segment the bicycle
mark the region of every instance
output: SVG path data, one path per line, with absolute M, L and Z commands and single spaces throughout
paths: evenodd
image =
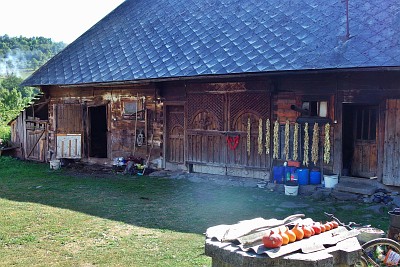
M 358 266 L 368 267 L 371 266 L 398 266 L 400 263 L 400 244 L 392 239 L 382 237 L 370 240 L 361 245 L 361 253 L 360 261 L 355 265 Z M 346 224 L 342 222 L 332 214 L 324 212 L 324 213 L 330 220 L 334 220 L 340 225 L 344 227 L 349 230 L 357 229 L 361 229 L 370 226 L 357 227 L 361 225 L 354 222 L 350 222 Z

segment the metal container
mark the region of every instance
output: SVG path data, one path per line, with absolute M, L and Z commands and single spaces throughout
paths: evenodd
M 389 211 L 388 213 L 390 217 L 390 226 L 398 228 L 400 228 L 400 209 L 394 209 L 393 211 Z

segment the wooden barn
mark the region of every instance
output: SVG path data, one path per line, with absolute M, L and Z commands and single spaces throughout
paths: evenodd
M 28 150 L 37 151 L 45 162 L 57 158 L 70 158 L 84 161 L 111 164 L 114 158 L 133 156 L 157 160 L 160 167 L 167 169 L 182 169 L 193 172 L 223 174 L 272 180 L 272 169 L 286 161 L 295 161 L 309 168 L 316 168 L 334 174 L 358 177 L 375 177 L 386 185 L 400 185 L 400 148 L 398 140 L 400 132 L 400 4 L 395 0 L 381 2 L 354 0 L 341 1 L 331 0 L 320 3 L 314 0 L 293 1 L 253 0 L 246 1 L 228 0 L 187 0 L 135 1 L 127 0 L 24 81 L 24 85 L 35 86 L 41 89 L 47 110 L 45 116 L 35 120 L 46 127 L 45 143 L 37 142 L 33 148 L 25 149 L 23 157 L 30 158 Z

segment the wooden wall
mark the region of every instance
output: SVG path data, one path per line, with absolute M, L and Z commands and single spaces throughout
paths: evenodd
M 11 124 L 10 122 L 11 130 L 11 142 L 16 148 L 11 155 L 19 158 L 24 159 L 36 161 L 45 162 L 48 154 L 48 147 L 47 143 L 48 135 L 48 121 L 37 117 L 27 116 L 27 110 L 23 110 L 19 115 Z M 31 114 L 31 108 L 29 111 Z
M 162 103 L 157 99 L 155 87 L 152 85 L 136 86 L 113 87 L 85 87 L 72 88 L 47 87 L 42 90 L 50 97 L 49 110 L 49 148 L 54 151 L 56 146 L 56 135 L 59 133 L 65 134 L 70 133 L 81 134 L 84 152 L 83 157 L 88 157 L 87 145 L 88 131 L 88 108 L 105 105 L 107 109 L 108 151 L 107 158 L 110 160 L 116 157 L 126 157 L 130 155 L 146 159 L 151 149 L 152 158 L 161 156 L 162 124 Z M 132 101 L 138 99 L 144 99 L 145 105 L 145 115 L 136 121 L 135 117 L 123 115 L 124 101 Z M 135 141 L 138 130 L 143 130 L 145 134 L 145 141 L 143 145 L 139 147 Z
M 19 158 L 24 159 L 24 147 L 26 142 L 25 139 L 26 130 L 25 129 L 25 120 L 26 112 L 22 111 L 16 119 L 10 124 L 11 128 L 11 141 L 18 147 L 15 152 L 16 152 L 15 156 Z
M 278 118 L 281 124 L 287 119 L 292 123 L 296 119 L 299 114 L 288 109 L 291 104 L 296 103 L 300 105 L 302 99 L 311 98 L 322 98 L 327 97 L 329 100 L 329 117 L 333 121 L 331 137 L 332 149 L 332 161 L 330 166 L 323 166 L 333 172 L 341 174 L 343 163 L 342 151 L 343 149 L 343 105 L 370 105 L 377 106 L 379 111 L 377 126 L 377 137 L 378 169 L 377 174 L 378 180 L 382 181 L 382 177 L 386 175 L 383 166 L 388 169 L 393 167 L 391 163 L 389 168 L 385 158 L 388 152 L 384 148 L 388 142 L 384 140 L 388 130 L 385 124 L 387 108 L 386 99 L 400 99 L 400 76 L 399 72 L 379 71 L 368 71 L 364 72 L 356 71 L 341 71 L 336 73 L 325 73 L 286 75 L 279 75 L 273 78 L 274 90 L 273 110 L 274 120 Z M 391 131 L 392 135 L 396 133 L 400 135 L 400 131 Z M 398 182 L 390 182 L 400 184 L 400 178 Z
M 83 87 L 75 88 L 43 87 L 44 92 L 51 98 L 49 106 L 49 147 L 54 150 L 55 144 L 56 125 L 55 106 L 62 104 L 77 104 L 87 106 L 108 105 L 109 151 L 108 159 L 132 154 L 135 121 L 124 118 L 122 113 L 123 101 L 142 97 L 146 98 L 146 121 L 137 121 L 137 128 L 145 128 L 147 145 L 138 149 L 137 154 L 144 157 L 149 151 L 149 143 L 153 132 L 154 148 L 152 152 L 152 158 L 163 156 L 166 151 L 163 144 L 168 144 L 165 139 L 169 128 L 166 124 L 164 112 L 170 109 L 163 109 L 164 104 L 181 106 L 185 117 L 184 129 L 185 147 L 184 161 L 203 161 L 204 152 L 208 155 L 203 163 L 206 165 L 215 160 L 215 153 L 205 152 L 204 147 L 210 148 L 214 151 L 221 151 L 222 145 L 218 148 L 204 144 L 198 148 L 192 140 L 207 131 L 210 135 L 203 140 L 214 140 L 211 144 L 225 143 L 218 134 L 232 130 L 234 117 L 238 110 L 250 110 L 257 106 L 264 106 L 267 110 L 260 113 L 263 120 L 268 118 L 272 121 L 278 120 L 282 126 L 287 119 L 292 126 L 301 113 L 290 109 L 292 105 L 300 106 L 305 99 L 323 99 L 328 101 L 328 117 L 332 120 L 331 137 L 331 163 L 324 166 L 333 172 L 340 174 L 342 169 L 343 121 L 343 105 L 375 105 L 379 107 L 378 137 L 378 179 L 382 178 L 385 152 L 384 148 L 386 99 L 400 99 L 400 72 L 376 71 L 331 70 L 324 72 L 283 73 L 252 77 L 241 76 L 228 78 L 187 80 L 123 86 Z M 200 131 L 193 128 L 195 109 L 204 108 L 205 119 L 208 111 L 217 116 L 219 125 L 214 125 L 217 129 L 204 129 Z M 269 93 L 268 103 L 259 103 L 257 98 L 245 98 L 253 92 Z M 229 108 L 234 99 L 229 97 L 234 94 L 244 94 L 237 99 L 245 99 L 234 111 Z M 272 155 L 269 159 L 263 159 L 257 167 L 263 166 L 269 172 Z M 248 168 L 248 162 L 234 159 L 238 167 Z M 224 106 L 211 102 L 219 98 Z M 76 126 L 73 127 L 84 134 L 85 124 L 81 130 Z M 247 133 L 239 131 L 244 138 Z M 242 150 L 246 150 L 245 145 Z

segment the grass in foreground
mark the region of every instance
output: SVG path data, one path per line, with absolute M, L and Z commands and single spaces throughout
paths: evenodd
M 214 225 L 235 223 L 240 220 L 258 217 L 271 218 L 283 218 L 294 213 L 303 213 L 317 220 L 323 220 L 323 211 L 334 211 L 339 218 L 373 224 L 386 230 L 387 224 L 381 219 L 381 215 L 371 216 L 364 222 L 359 219 L 365 215 L 367 206 L 353 203 L 355 209 L 348 209 L 349 203 L 316 202 L 300 196 L 295 198 L 260 189 L 224 186 L 163 178 L 111 175 L 105 176 L 79 174 L 63 171 L 49 171 L 47 165 L 24 162 L 0 156 L 0 265 L 5 266 L 181 266 L 211 266 L 211 260 L 204 255 L 204 233 L 207 228 Z M 308 208 L 290 207 L 290 203 L 306 203 Z

